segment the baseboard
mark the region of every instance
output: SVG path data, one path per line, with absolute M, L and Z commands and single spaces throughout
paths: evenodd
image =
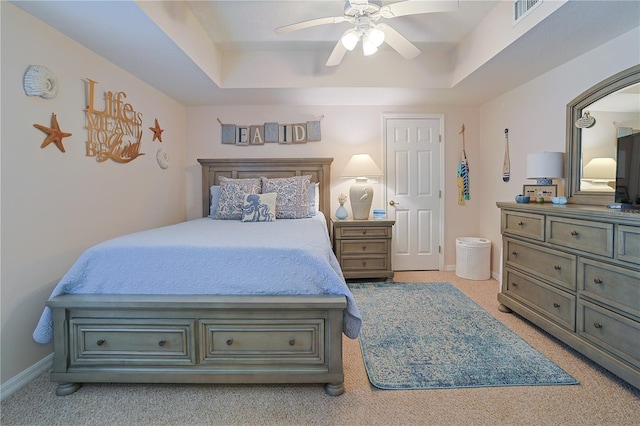
M 53 352 L 35 364 L 0 385 L 0 400 L 4 400 L 20 389 L 32 380 L 41 374 L 51 369 L 53 361 Z

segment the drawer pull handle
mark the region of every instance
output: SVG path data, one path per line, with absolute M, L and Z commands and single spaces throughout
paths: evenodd
M 294 346 L 295 344 L 295 338 L 290 338 L 289 342 L 288 342 L 290 346 Z
M 166 340 L 161 340 L 157 343 L 162 347 L 165 346 L 166 342 Z
M 518 254 L 518 252 L 517 251 L 513 251 L 512 254 L 513 256 L 517 256 Z
M 230 346 L 233 344 L 233 339 L 231 338 L 232 339 L 228 339 L 226 342 L 227 345 Z
M 99 340 L 95 343 L 99 346 L 105 345 L 103 344 L 106 343 L 106 340 L 102 339 Z
M 559 265 L 554 265 L 554 269 L 557 271 L 561 270 L 561 266 Z
M 603 283 L 602 279 L 598 278 L 596 278 L 593 280 L 595 284 L 601 284 Z
M 595 328 L 602 328 L 602 324 L 598 322 L 595 322 L 594 325 Z
M 362 247 L 362 251 L 366 251 L 366 245 L 363 245 Z
M 368 230 L 363 230 L 362 233 L 364 235 L 366 235 L 367 231 Z
M 363 267 L 366 267 L 367 262 L 365 261 L 362 262 Z
M 520 221 L 517 223 L 517 225 L 522 227 L 523 225 L 524 227 L 524 222 Z
M 512 287 L 518 287 L 518 284 L 516 282 L 512 282 Z
M 561 305 L 556 302 L 553 302 L 553 307 L 555 308 L 559 308 L 560 306 Z
M 578 232 L 574 230 L 575 231 L 571 231 L 570 234 L 573 236 L 577 236 L 578 234 Z

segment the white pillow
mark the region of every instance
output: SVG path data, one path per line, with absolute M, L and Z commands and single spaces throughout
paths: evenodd
M 211 200 L 210 207 L 210 213 L 209 217 L 214 218 L 216 212 L 220 194 L 220 186 L 214 185 L 210 187 L 210 195 Z

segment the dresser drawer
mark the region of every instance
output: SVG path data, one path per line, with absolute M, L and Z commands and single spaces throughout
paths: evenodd
M 546 232 L 546 242 L 577 250 L 608 257 L 613 257 L 613 224 L 556 217 L 552 216 L 547 217 Z
M 635 316 L 640 320 L 640 272 L 618 267 L 586 258 L 581 258 L 579 262 L 578 271 L 578 281 L 580 285 L 581 294 L 585 296 L 605 303 L 615 308 L 623 311 Z
M 512 297 L 540 312 L 560 325 L 575 332 L 575 296 L 553 287 L 540 282 L 509 269 L 506 269 L 505 281 L 506 285 L 506 293 Z
M 583 300 L 578 301 L 578 322 L 577 326 L 579 335 L 634 365 L 640 368 L 640 323 Z
M 259 320 L 203 320 L 199 321 L 203 344 L 201 352 L 201 363 L 223 363 L 227 362 L 253 364 L 313 363 L 324 364 L 324 342 L 321 338 L 324 334 L 324 319 L 320 318 L 316 319 L 306 319 L 270 321 L 261 324 Z
M 94 364 L 120 364 L 124 362 L 134 365 L 160 365 L 182 363 L 191 365 L 195 363 L 193 330 L 194 324 L 192 320 L 168 319 L 158 320 L 157 324 L 149 320 L 103 318 L 75 318 L 70 321 L 70 337 L 73 350 L 71 357 L 71 365 Z
M 391 227 L 387 226 L 360 226 L 350 225 L 348 226 L 335 228 L 335 239 L 346 238 L 356 238 L 360 239 L 365 238 L 391 238 Z
M 640 265 L 640 227 L 637 227 L 622 225 L 617 226 L 617 259 L 621 261 L 628 262 L 637 266 Z
M 502 210 L 501 221 L 502 233 L 531 238 L 541 241 L 544 241 L 545 232 L 544 230 L 545 222 L 544 215 L 514 212 Z
M 342 240 L 339 242 L 340 246 L 340 252 L 342 255 L 361 254 L 386 254 L 389 250 L 389 240 L 383 239 L 379 239 L 377 240 Z
M 559 286 L 575 292 L 576 286 L 576 256 L 555 250 L 545 248 L 523 242 L 513 240 L 506 238 L 505 243 L 506 250 L 504 254 L 506 265 L 514 267 L 523 270 Z

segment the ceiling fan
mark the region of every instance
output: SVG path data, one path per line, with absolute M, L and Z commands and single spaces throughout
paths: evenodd
M 344 8 L 344 14 L 340 16 L 319 18 L 300 22 L 280 27 L 275 29 L 276 34 L 281 34 L 321 25 L 348 22 L 354 26 L 345 32 L 335 46 L 325 66 L 336 66 L 341 62 L 346 52 L 354 49 L 359 41 L 362 41 L 363 55 L 368 56 L 376 52 L 381 44 L 385 42 L 405 58 L 410 60 L 420 54 L 420 50 L 400 33 L 385 23 L 377 23 L 382 18 L 389 19 L 403 16 L 427 13 L 455 11 L 458 7 L 458 0 L 407 0 L 385 5 L 380 0 L 346 0 Z

